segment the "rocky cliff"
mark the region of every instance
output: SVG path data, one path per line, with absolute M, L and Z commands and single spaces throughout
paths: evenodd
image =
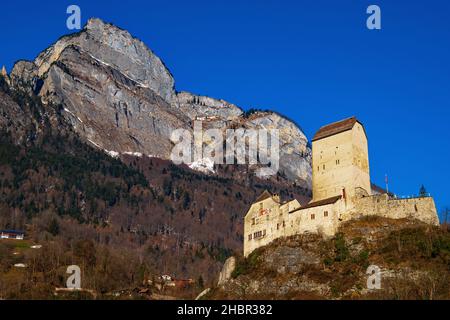
M 173 77 L 162 61 L 141 41 L 135 38 L 126 31 L 97 19 L 90 19 L 82 31 L 61 38 L 54 44 L 44 51 L 33 61 L 18 61 L 9 76 L 12 87 L 19 88 L 38 94 L 44 103 L 60 106 L 63 116 L 83 139 L 114 156 L 125 153 L 150 155 L 165 159 L 169 158 L 173 145 L 169 138 L 173 130 L 179 128 L 192 129 L 192 122 L 196 120 L 207 121 L 209 126 L 225 129 L 231 127 L 280 129 L 280 170 L 288 179 L 299 181 L 309 187 L 311 179 L 310 152 L 306 137 L 299 127 L 280 115 L 270 112 L 257 113 L 247 117 L 240 107 L 225 101 L 197 95 L 186 92 L 176 92 Z
M 350 221 L 341 226 L 338 234 L 331 239 L 323 239 L 317 235 L 310 234 L 278 239 L 270 244 L 255 251 L 246 259 L 239 259 L 229 279 L 212 289 L 203 299 L 363 299 L 448 299 L 450 295 L 448 285 L 450 278 L 449 266 L 450 260 L 450 230 L 424 224 L 419 221 L 404 219 L 397 220 L 377 217 L 371 217 Z M 375 268 L 379 270 L 380 282 L 378 287 L 370 286 L 369 271 Z

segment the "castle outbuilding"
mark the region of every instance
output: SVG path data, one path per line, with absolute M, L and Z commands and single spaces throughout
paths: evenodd
M 377 188 L 373 190 L 370 178 L 368 148 L 368 141 L 364 125 L 354 117 L 352 117 L 321 127 L 312 139 L 312 187 L 313 197 L 309 204 L 302 206 L 296 199 L 282 203 L 278 195 L 273 195 L 266 191 L 253 203 L 244 218 L 244 255 L 248 256 L 256 248 L 266 245 L 275 239 L 303 233 L 319 233 L 326 237 L 334 235 L 342 222 L 368 215 L 374 215 L 391 218 L 411 218 L 435 225 L 439 224 L 436 208 L 432 197 L 426 196 L 404 199 L 400 199 Z

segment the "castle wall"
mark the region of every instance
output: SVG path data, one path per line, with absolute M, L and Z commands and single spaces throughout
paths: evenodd
M 276 237 L 271 231 L 275 225 L 284 219 L 280 215 L 280 204 L 272 198 L 269 198 L 262 201 L 255 203 L 251 206 L 244 219 L 244 255 L 246 256 L 255 249 L 259 247 L 267 244 L 274 240 Z
M 290 235 L 308 233 L 317 233 L 326 236 L 333 236 L 336 232 L 338 224 L 339 208 L 339 204 L 331 204 L 327 205 L 302 209 L 291 214 L 290 226 Z
M 302 208 L 296 199 L 282 205 L 278 196 L 269 197 L 253 204 L 245 217 L 244 224 L 244 256 L 248 256 L 254 249 L 268 244 L 277 238 L 306 233 L 318 233 L 324 236 L 333 236 L 337 231 L 340 224 L 344 221 L 372 215 L 395 219 L 405 218 L 414 219 L 433 225 L 440 225 L 433 197 L 422 197 L 406 199 L 397 199 L 391 198 L 386 194 L 372 194 L 370 180 L 367 138 L 363 127 L 359 122 L 355 122 L 351 130 L 339 131 L 331 131 L 332 135 L 323 135 L 312 143 L 313 199 L 306 207 Z M 341 194 L 342 198 L 331 198 Z M 331 127 L 327 130 L 336 130 Z
M 342 222 L 367 216 L 377 216 L 395 219 L 405 218 L 414 219 L 433 225 L 439 225 L 439 220 L 433 198 L 429 197 L 424 197 L 405 199 L 390 199 L 387 194 L 381 194 L 370 196 L 365 196 L 355 200 L 351 209 L 346 209 L 345 200 L 341 199 L 334 203 L 320 206 L 301 208 L 297 200 L 294 200 L 282 205 L 272 198 L 253 204 L 245 217 L 244 230 L 244 256 L 248 256 L 253 250 L 266 245 L 278 238 L 307 233 L 317 233 L 326 237 L 335 235 L 339 226 Z
M 331 236 L 335 234 L 338 224 L 338 217 L 343 205 L 341 200 L 333 204 L 295 210 L 301 207 L 297 200 L 294 200 L 282 205 L 272 199 L 268 199 L 252 205 L 245 218 L 244 229 L 244 257 L 257 248 L 268 244 L 274 240 L 281 237 L 287 237 L 308 232 L 313 233 L 319 233 L 325 236 Z
M 353 167 L 353 182 L 352 189 L 348 191 L 353 195 L 356 188 L 362 188 L 371 194 L 370 172 L 369 167 L 368 144 L 367 138 L 363 127 L 360 123 L 356 123 L 352 129 L 353 155 L 352 153 L 353 161 L 352 159 Z
M 439 221 L 434 201 L 432 197 L 423 197 L 404 199 L 395 199 L 391 198 L 386 194 L 381 194 L 361 198 L 356 201 L 353 209 L 347 212 L 344 212 L 341 216 L 343 220 L 348 220 L 364 216 L 373 215 L 395 219 L 405 218 L 416 219 L 429 224 L 435 225 L 439 225 Z

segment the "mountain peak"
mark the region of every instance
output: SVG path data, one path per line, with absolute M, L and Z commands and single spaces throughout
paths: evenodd
M 5 79 L 8 79 L 8 74 L 6 69 L 4 65 L 3 66 L 0 73 Z
M 227 128 L 241 127 L 247 129 L 276 129 L 280 131 L 280 169 L 287 179 L 303 181 L 306 186 L 310 185 L 311 176 L 310 161 L 310 149 L 305 135 L 293 122 L 272 112 L 257 114 L 253 117 L 247 118 L 239 107 L 224 100 L 183 92 L 176 92 L 172 75 L 161 60 L 140 40 L 132 36 L 129 32 L 97 18 L 91 18 L 80 32 L 64 36 L 44 51 L 32 62 L 20 62 L 15 65 L 12 72 L 13 83 L 19 86 L 27 85 L 32 92 L 40 95 L 43 102 L 62 106 L 62 114 L 78 134 L 95 146 L 110 154 L 137 153 L 151 155 L 165 159 L 169 159 L 173 144 L 170 138 L 173 131 L 180 128 L 191 130 L 193 121 L 204 121 L 204 128 L 219 128 L 225 133 Z

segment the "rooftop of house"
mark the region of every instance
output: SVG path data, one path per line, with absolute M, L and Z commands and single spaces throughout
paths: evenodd
M 265 190 L 255 201 L 255 202 L 259 202 L 271 197 L 272 197 L 271 193 L 269 191 Z
M 0 233 L 16 234 L 24 234 L 24 231 L 14 230 L 0 230 Z
M 354 116 L 351 117 L 343 120 L 342 120 L 323 126 L 317 131 L 312 140 L 313 141 L 314 141 L 328 137 L 339 133 L 347 131 L 352 129 L 355 124 L 358 123 L 362 125 L 364 129 L 364 127 L 360 121 Z
M 339 195 L 338 196 L 334 196 L 326 199 L 318 200 L 320 201 L 311 202 L 306 205 L 294 210 L 289 213 L 291 213 L 305 209 L 315 207 L 331 204 L 335 203 L 343 196 Z

